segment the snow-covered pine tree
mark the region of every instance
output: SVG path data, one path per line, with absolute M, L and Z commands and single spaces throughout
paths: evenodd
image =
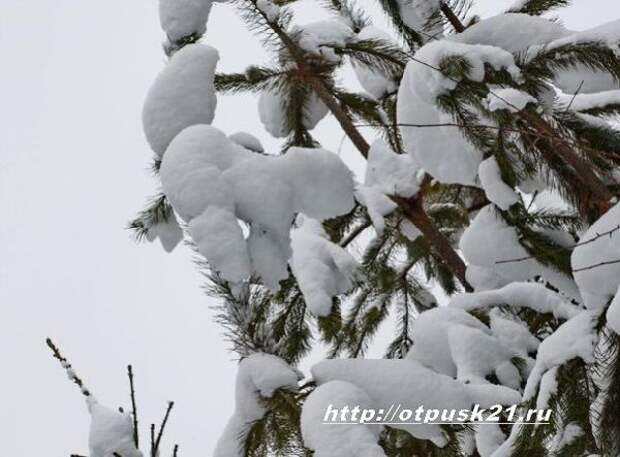
M 295 16 L 296 0 L 231 0 L 221 8 L 234 8 L 273 54 L 272 62 L 251 62 L 239 74 L 216 73 L 218 54 L 205 34 L 212 0 L 160 0 L 161 24 L 168 37 L 165 48 L 169 61 L 149 92 L 143 115 L 145 133 L 156 155 L 154 169 L 161 179 L 162 193 L 131 224 L 140 238 L 157 239 L 170 251 L 184 238 L 204 259 L 199 266 L 209 278 L 210 291 L 222 301 L 218 319 L 227 330 L 234 351 L 240 356 L 235 411 L 217 447 L 215 457 L 315 454 L 319 456 L 617 456 L 620 452 L 620 209 L 620 134 L 614 122 L 620 111 L 620 21 L 577 33 L 541 15 L 567 5 L 569 0 L 520 0 L 508 11 L 486 19 L 469 14 L 470 2 L 462 0 L 378 0 L 392 27 L 381 31 L 360 1 L 326 0 L 315 3 L 331 15 L 324 21 L 304 25 Z M 553 408 L 550 425 L 511 425 L 321 426 L 326 405 L 332 403 L 383 407 L 394 404 L 440 408 L 520 404 L 520 408 Z M 212 127 L 217 93 L 252 91 L 259 97 L 259 117 L 269 134 L 283 139 L 281 151 L 268 151 L 249 133 L 228 134 Z M 364 182 L 356 182 L 345 164 L 331 151 L 338 143 L 318 145 L 312 129 L 329 113 L 367 162 Z M 381 324 L 391 319 L 398 330 L 382 361 L 362 358 Z M 304 384 L 294 367 L 319 341 L 328 346 L 330 359 L 315 365 Z M 344 66 L 352 66 L 364 91 L 359 93 L 337 82 Z M 433 294 L 440 291 L 449 298 L 440 304 Z

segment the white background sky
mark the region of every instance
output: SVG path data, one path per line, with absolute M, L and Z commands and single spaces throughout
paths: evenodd
M 59 344 L 99 399 L 110 406 L 128 405 L 125 365 L 132 362 L 136 370 L 139 408 L 144 432 L 150 421 L 160 421 L 168 398 L 177 401 L 163 449 L 179 441 L 182 457 L 210 455 L 233 406 L 235 363 L 213 320 L 212 301 L 200 291 L 201 279 L 194 269 L 186 248 L 167 256 L 158 245 L 136 245 L 124 227 L 156 187 L 147 170 L 151 154 L 141 131 L 140 113 L 145 92 L 164 63 L 156 0 L 1 0 L 0 5 L 0 357 L 0 440 L 3 455 L 18 457 L 34 456 L 67 457 L 72 452 L 87 454 L 88 415 L 81 396 L 47 352 L 43 339 L 50 335 Z M 240 71 L 248 64 L 266 61 L 258 42 L 245 29 L 230 5 L 215 5 L 205 41 L 221 50 L 220 71 Z M 229 133 L 240 130 L 251 131 L 275 149 L 257 120 L 255 99 L 251 97 L 220 97 L 215 124 Z M 619 17 L 618 0 L 577 0 L 560 15 L 569 28 L 584 29 Z M 316 129 L 317 137 L 327 148 L 337 149 L 342 137 L 333 121 L 327 120 Z M 511 3 L 504 0 L 478 0 L 478 11 L 497 12 Z M 302 23 L 313 19 L 313 1 L 304 0 Z M 347 142 L 341 151 L 347 158 L 355 155 Z M 373 0 L 360 0 L 359 4 L 376 6 Z

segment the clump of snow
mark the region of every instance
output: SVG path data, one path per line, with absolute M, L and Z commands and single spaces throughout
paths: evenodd
M 353 384 L 364 391 L 374 403 L 370 407 L 379 409 L 391 404 L 402 404 L 413 410 L 422 405 L 427 409 L 431 408 L 456 410 L 467 409 L 472 405 L 472 400 L 466 390 L 465 385 L 449 377 L 429 370 L 414 360 L 368 359 L 327 359 L 312 367 L 311 371 L 314 379 L 319 385 L 338 380 Z M 429 423 L 425 424 L 405 425 L 393 424 L 394 427 L 407 431 L 416 438 L 430 440 L 442 448 L 448 441 L 440 425 Z M 404 383 L 403 380 L 412 380 Z
M 333 418 L 325 415 L 330 409 L 351 408 L 357 406 L 361 408 L 370 408 L 375 403 L 364 390 L 349 382 L 334 380 L 321 385 L 314 390 L 304 402 L 301 417 L 301 430 L 304 443 L 309 449 L 313 450 L 316 457 L 380 457 L 385 455 L 378 443 L 382 426 L 375 424 L 324 424 L 325 418 L 330 422 Z
M 272 23 L 277 21 L 278 17 L 280 16 L 281 10 L 279 6 L 275 4 L 270 0 L 256 0 L 256 5 L 259 10 L 265 15 L 268 21 Z
M 458 244 L 468 264 L 468 270 L 472 265 L 479 268 L 477 274 L 480 278 L 482 271 L 486 270 L 498 280 L 500 287 L 514 281 L 526 281 L 541 276 L 571 298 L 581 299 L 572 279 L 557 271 L 543 265 L 533 259 L 519 242 L 519 237 L 515 228 L 507 224 L 493 209 L 491 204 L 479 211 L 479 212 L 464 232 Z
M 489 329 L 480 321 L 470 314 L 460 309 L 448 307 L 439 307 L 421 313 L 413 323 L 412 332 L 415 343 L 405 358 L 417 361 L 436 372 L 455 377 L 457 373 L 457 368 L 452 357 L 448 336 L 449 329 L 455 325 L 465 326 L 488 333 Z
M 171 42 L 175 42 L 185 37 L 196 35 L 200 36 L 204 34 L 206 30 L 206 25 L 212 5 L 212 0 L 159 0 L 159 12 L 161 25 Z
M 518 370 L 511 362 L 516 353 L 505 346 L 495 337 L 480 329 L 458 324 L 448 327 L 448 341 L 451 355 L 457 369 L 457 379 L 468 384 L 484 384 L 488 382 L 485 378 L 489 375 L 496 375 L 501 384 L 515 389 L 519 388 L 521 380 Z
M 304 50 L 310 53 L 320 55 L 329 61 L 334 62 L 338 62 L 341 58 L 334 52 L 334 48 L 340 48 L 344 47 L 354 34 L 353 30 L 343 21 L 338 19 L 328 19 L 294 27 L 293 32 L 297 35 L 299 46 Z
M 591 311 L 583 311 L 563 324 L 540 344 L 534 366 L 527 381 L 523 396 L 524 401 L 531 399 L 534 395 L 543 375 L 550 369 L 561 365 L 574 358 L 580 357 L 586 363 L 594 363 L 594 350 L 598 340 L 596 332 L 596 326 L 598 318 L 598 313 Z
M 498 308 L 494 308 L 489 312 L 490 320 L 490 327 L 493 334 L 504 346 L 509 348 L 516 354 L 523 358 L 527 357 L 529 353 L 535 352 L 538 348 L 540 342 L 529 330 L 523 322 L 508 318 L 503 316 L 501 312 Z
M 240 145 L 249 150 L 253 152 L 261 153 L 265 152 L 260 140 L 253 135 L 249 133 L 245 132 L 238 132 L 233 134 L 229 135 L 229 139 L 235 143 Z
M 489 423 L 488 424 L 478 425 L 475 432 L 475 439 L 476 447 L 480 456 L 481 457 L 491 457 L 494 451 L 498 449 L 506 439 L 506 437 L 499 426 L 500 425 Z
M 396 195 L 408 198 L 414 196 L 418 191 L 423 175 L 410 156 L 403 154 L 398 154 L 391 149 L 383 139 L 377 139 L 372 144 L 369 151 L 365 179 L 365 186 L 374 186 L 378 188 L 384 193 L 388 195 Z
M 295 215 L 300 212 L 320 221 L 349 212 L 354 207 L 352 174 L 337 155 L 322 149 L 291 148 L 284 156 L 270 156 L 254 153 L 233 142 L 216 128 L 206 125 L 197 125 L 184 130 L 173 141 L 163 157 L 160 172 L 164 192 L 177 213 L 189 224 L 193 236 L 209 262 L 228 278 L 243 278 L 247 273 L 244 246 L 250 259 L 251 273 L 258 275 L 269 288 L 277 290 L 279 281 L 288 276 L 287 263 L 291 255 L 289 234 Z M 234 218 L 244 220 L 250 227 L 250 233 L 246 243 Z M 210 206 L 218 209 L 203 215 Z M 209 215 L 217 220 L 219 224 L 211 223 Z
M 615 332 L 620 335 L 620 286 L 606 313 L 607 325 Z
M 620 90 L 612 90 L 591 94 L 560 94 L 558 97 L 558 101 L 561 108 L 567 109 L 569 108 L 574 111 L 585 111 L 597 108 L 602 108 L 609 105 L 616 105 L 620 104 Z
M 89 435 L 89 448 L 91 457 L 112 457 L 115 453 L 124 457 L 142 457 L 142 453 L 136 448 L 133 439 L 133 423 L 130 414 L 119 412 L 100 404 L 91 395 L 87 399 L 87 404 L 91 417 L 91 421 Z
M 154 223 L 148 227 L 146 238 L 150 242 L 158 239 L 166 252 L 172 252 L 183 239 L 183 232 L 174 214 L 171 214 L 166 221 Z
M 482 157 L 480 151 L 467 141 L 455 126 L 452 116 L 441 111 L 436 105 L 436 99 L 439 95 L 447 93 L 456 87 L 457 81 L 444 76 L 438 69 L 445 58 L 459 56 L 467 60 L 471 67 L 468 78 L 475 81 L 483 81 L 485 73 L 485 63 L 497 69 L 505 69 L 516 79 L 520 78 L 520 73 L 514 62 L 513 56 L 509 52 L 492 46 L 478 45 L 470 45 L 444 40 L 429 42 L 415 53 L 415 60 L 408 62 L 399 91 L 397 108 L 399 123 L 412 125 L 402 127 L 401 131 L 405 148 L 419 166 L 427 171 L 440 182 L 475 185 L 475 180 Z
M 234 213 L 218 206 L 209 206 L 202 214 L 190 221 L 189 230 L 199 250 L 209 262 L 212 268 L 220 273 L 223 279 L 235 283 L 241 282 L 250 276 L 251 266 L 246 244 L 242 230 Z
M 487 96 L 488 109 L 492 112 L 500 110 L 507 110 L 514 113 L 522 110 L 526 107 L 528 103 L 537 103 L 536 99 L 527 93 L 513 88 L 499 88 L 492 90 L 494 91 Z
M 320 223 L 310 218 L 303 218 L 301 225 L 291 235 L 292 258 L 290 262 L 293 273 L 310 311 L 317 316 L 326 316 L 330 313 L 332 306 L 332 297 L 346 292 L 352 288 L 354 275 L 358 265 L 354 258 L 344 249 L 330 241 Z
M 553 367 L 544 374 L 541 379 L 540 384 L 539 391 L 536 402 L 536 409 L 540 410 L 548 408 L 549 402 L 551 398 L 557 391 L 558 384 L 557 381 L 557 375 L 558 367 Z
M 420 183 L 425 173 L 415 163 L 409 155 L 395 153 L 383 140 L 377 139 L 371 146 L 369 151 L 364 185 L 358 186 L 356 193 L 356 198 L 359 203 L 366 207 L 376 232 L 381 236 L 385 227 L 384 217 L 392 212 L 398 206 L 389 196 L 400 196 L 410 198 L 418 192 Z M 412 234 L 414 240 L 419 234 Z
M 560 319 L 571 319 L 580 313 L 580 309 L 566 301 L 563 297 L 540 284 L 535 283 L 513 282 L 499 289 L 472 293 L 464 293 L 453 296 L 450 302 L 450 306 L 469 311 L 499 305 L 505 305 L 528 308 L 542 314 L 549 313 Z
M 489 45 L 501 48 L 511 53 L 522 52 L 535 45 L 541 45 L 568 35 L 570 32 L 560 24 L 539 16 L 533 16 L 517 13 L 508 13 L 494 16 L 484 19 L 470 26 L 462 33 L 451 35 L 447 39 L 469 44 Z
M 620 204 L 616 204 L 591 226 L 581 238 L 579 245 L 574 249 L 571 258 L 571 263 L 574 273 L 575 280 L 584 299 L 586 306 L 591 309 L 598 309 L 605 305 L 616 293 L 620 282 L 620 230 Z M 610 264 L 598 265 L 603 262 L 615 262 Z M 606 236 L 598 236 L 606 233 Z M 581 270 L 588 267 L 592 268 Z
M 281 138 L 285 137 L 290 133 L 292 129 L 288 122 L 288 117 L 286 111 L 287 103 L 283 93 L 275 89 L 267 89 L 260 93 L 258 105 L 259 117 L 265 128 L 270 134 L 276 138 Z M 329 111 L 327 107 L 318 97 L 313 91 L 307 98 L 303 108 L 303 124 L 306 129 L 311 130 L 327 115 Z
M 200 44 L 193 44 L 184 47 L 172 56 L 168 64 L 158 76 L 149 91 L 144 106 L 142 116 L 144 130 L 149 144 L 157 156 L 161 157 L 174 137 L 187 127 L 197 124 L 210 124 L 213 119 L 217 101 L 215 92 L 214 81 L 215 66 L 220 57 L 217 50 L 209 46 Z
M 569 423 L 559 431 L 552 442 L 550 447 L 554 452 L 558 452 L 575 441 L 579 437 L 584 435 L 583 429 L 578 425 L 574 423 Z
M 500 168 L 494 156 L 489 158 L 480 163 L 478 172 L 480 181 L 483 188 L 488 199 L 502 210 L 508 210 L 511 206 L 520 200 L 516 192 L 502 180 Z
M 255 353 L 242 360 L 238 369 L 235 388 L 235 410 L 216 446 L 214 453 L 214 457 L 243 457 L 244 440 L 253 422 L 262 418 L 267 411 L 259 399 L 272 397 L 275 391 L 282 388 L 291 389 L 296 389 L 299 376 L 298 372 L 281 359 L 273 355 L 261 353 Z
M 374 228 L 378 235 L 382 235 L 385 229 L 385 222 L 384 217 L 388 215 L 397 208 L 397 204 L 392 200 L 382 191 L 375 187 L 370 187 L 361 185 L 363 186 L 358 186 L 355 192 L 355 197 L 358 202 L 366 208 Z
M 398 88 L 398 83 L 393 76 L 382 72 L 375 68 L 372 68 L 360 62 L 353 61 L 353 68 L 359 82 L 362 87 L 369 95 L 378 100 L 382 99 L 387 95 L 396 92 Z M 389 34 L 371 25 L 363 28 L 357 35 L 357 40 L 361 41 L 366 40 L 381 41 L 389 44 L 393 44 L 393 40 Z

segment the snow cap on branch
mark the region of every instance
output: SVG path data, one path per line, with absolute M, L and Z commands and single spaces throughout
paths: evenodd
M 214 84 L 215 67 L 219 59 L 218 51 L 210 46 L 201 44 L 192 44 L 184 47 L 172 56 L 167 65 L 158 76 L 149 91 L 144 106 L 142 116 L 144 131 L 151 147 L 157 156 L 161 157 L 170 143 L 183 129 L 196 124 L 210 124 L 213 120 L 217 102 Z

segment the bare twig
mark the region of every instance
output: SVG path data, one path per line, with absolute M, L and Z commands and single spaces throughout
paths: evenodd
M 167 408 L 161 425 L 159 429 L 157 437 L 154 444 L 154 456 L 156 456 L 158 452 L 160 444 L 161 439 L 170 414 L 172 409 L 174 405 L 174 402 L 170 401 Z
M 136 399 L 134 381 L 134 377 L 133 372 L 132 365 L 128 365 L 127 369 L 130 387 L 130 395 L 132 407 L 133 427 L 133 436 L 135 446 L 138 450 L 139 446 L 138 415 L 136 403 Z
M 178 453 L 179 445 L 177 444 L 174 445 L 173 453 L 173 457 L 178 457 Z
M 151 424 L 150 427 L 150 434 L 151 450 L 150 455 L 151 453 L 151 457 L 156 457 L 155 446 L 155 424 Z
M 79 387 L 82 394 L 87 397 L 91 395 L 88 389 L 85 387 L 83 382 L 80 377 L 76 374 L 71 365 L 68 361 L 61 353 L 57 346 L 53 342 L 50 338 L 46 338 L 46 342 L 47 346 L 52 350 L 53 355 L 61 364 L 61 365 L 66 371 L 71 381 L 75 383 Z
M 577 96 L 580 92 L 585 82 L 585 80 L 582 80 L 577 88 L 570 101 L 565 110 L 565 112 L 568 112 L 569 111 Z
M 599 263 L 584 267 L 572 270 L 573 273 L 589 270 L 608 265 L 616 264 L 620 263 L 620 259 L 616 259 L 618 260 L 604 261 Z

